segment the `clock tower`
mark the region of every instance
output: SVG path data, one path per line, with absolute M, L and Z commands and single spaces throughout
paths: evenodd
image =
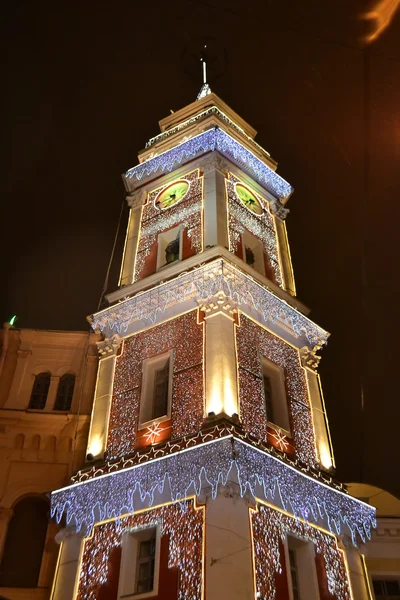
M 58 535 L 61 546 L 51 599 L 56 600 L 188 599 L 274 600 L 369 600 L 368 586 L 360 547 L 369 536 L 375 509 L 348 495 L 345 487 L 334 479 L 334 459 L 318 372 L 319 350 L 327 343 L 328 333 L 308 318 L 308 309 L 297 299 L 285 224 L 287 202 L 294 190 L 277 172 L 277 163 L 255 140 L 256 131 L 204 85 L 196 101 L 160 121 L 160 131 L 138 155 L 138 164 L 123 174 L 130 211 L 118 289 L 107 296 L 109 306 L 89 318 L 92 327 L 104 336 L 98 345 L 100 360 L 85 464 L 68 486 L 51 494 L 52 515 L 65 525 Z

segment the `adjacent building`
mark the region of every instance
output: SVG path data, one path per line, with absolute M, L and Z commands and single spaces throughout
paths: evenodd
M 369 503 L 376 508 L 377 526 L 373 531 L 371 540 L 367 545 L 365 555 L 365 562 L 368 572 L 371 598 L 375 600 L 400 600 L 400 500 L 388 492 L 375 486 L 361 483 L 349 483 L 348 488 L 352 495 Z
M 96 343 L 100 338 L 98 334 L 83 332 L 41 331 L 30 329 L 17 329 L 6 323 L 0 335 L 0 596 L 10 600 L 47 600 L 50 595 L 55 566 L 59 549 L 55 536 L 59 528 L 49 517 L 49 494 L 52 489 L 65 485 L 73 473 L 84 463 L 98 363 Z

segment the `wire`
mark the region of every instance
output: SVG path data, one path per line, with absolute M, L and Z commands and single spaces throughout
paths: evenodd
M 101 307 L 104 295 L 106 291 L 108 286 L 109 278 L 111 267 L 114 257 L 115 250 L 120 228 L 122 217 L 123 211 L 125 204 L 125 197 L 122 202 L 119 217 L 115 236 L 111 253 L 107 269 L 106 275 L 101 293 L 98 304 L 97 311 L 99 311 Z

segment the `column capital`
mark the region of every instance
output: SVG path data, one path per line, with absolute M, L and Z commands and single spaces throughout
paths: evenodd
M 219 171 L 224 175 L 230 171 L 232 167 L 229 164 L 219 153 L 214 151 L 210 154 L 206 156 L 203 160 L 199 161 L 199 166 L 202 172 L 205 173 L 215 170 Z
M 269 198 L 270 208 L 272 213 L 279 218 L 283 220 L 286 218 L 290 211 L 281 204 L 278 200 L 272 199 Z
M 76 530 L 73 526 L 67 526 L 59 531 L 55 536 L 55 541 L 59 544 L 71 538 L 76 536 L 81 538 L 85 537 L 82 531 L 78 532 Z
M 129 207 L 134 210 L 140 208 L 143 204 L 145 200 L 147 195 L 147 191 L 144 189 L 139 189 L 126 197 L 127 202 Z
M 234 321 L 234 316 L 237 311 L 237 304 L 221 290 L 216 294 L 208 298 L 204 301 L 199 303 L 200 310 L 205 313 L 205 319 L 213 316 L 216 314 L 220 313 L 224 315 Z
M 96 343 L 99 353 L 102 359 L 103 358 L 112 356 L 116 356 L 117 352 L 122 341 L 122 338 L 118 334 L 114 334 L 112 337 L 108 338 Z
M 318 346 L 311 351 L 306 345 L 300 349 L 300 353 L 301 363 L 303 367 L 307 367 L 313 371 L 317 370 L 321 357 L 316 354 L 319 348 Z

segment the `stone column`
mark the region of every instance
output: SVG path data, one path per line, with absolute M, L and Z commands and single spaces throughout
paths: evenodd
M 372 600 L 369 592 L 367 580 L 366 581 L 367 574 L 363 566 L 360 549 L 355 548 L 349 540 L 345 545 L 349 571 L 350 580 L 352 588 L 354 600 Z
M 3 553 L 5 541 L 6 539 L 8 528 L 9 523 L 14 513 L 13 509 L 8 507 L 0 506 L 0 560 Z
M 99 361 L 94 399 L 91 420 L 87 449 L 87 455 L 91 455 L 91 460 L 103 459 L 107 441 L 110 408 L 112 397 L 114 375 L 116 356 L 119 347 L 122 340 L 116 333 L 114 336 L 98 343 L 97 346 L 101 357 Z
M 79 581 L 79 571 L 84 540 L 82 536 L 76 533 L 72 527 L 67 527 L 59 532 L 56 536 L 56 541 L 61 544 L 53 584 L 50 600 L 75 600 Z
M 218 600 L 222 599 L 239 600 L 254 600 L 253 577 L 252 545 L 249 522 L 249 505 L 246 499 L 240 497 L 240 493 L 237 485 L 229 483 L 220 490 L 215 500 L 208 499 L 205 513 L 206 521 L 206 535 L 205 562 L 206 574 L 205 583 L 207 600 Z
M 322 394 L 322 390 L 319 375 L 316 371 L 320 358 L 306 347 L 303 347 L 300 352 L 302 364 L 305 370 L 310 398 L 315 437 L 316 446 L 318 458 L 323 468 L 328 470 L 335 466 L 333 451 L 326 412 Z
M 140 227 L 142 207 L 146 197 L 146 193 L 145 190 L 139 190 L 126 198 L 130 207 L 130 212 L 126 236 L 120 275 L 119 284 L 120 286 L 132 284 L 134 280 L 134 268 L 136 256 Z
M 55 404 L 60 378 L 59 376 L 51 376 L 49 389 L 46 402 L 45 410 L 53 410 Z
M 285 221 L 283 220 L 288 212 L 288 210 L 281 206 L 279 202 L 274 203 L 271 204 L 271 210 L 274 215 L 278 241 L 280 262 L 283 271 L 284 287 L 287 292 L 292 296 L 296 296 L 296 290 L 293 270 L 287 234 Z
M 29 402 L 29 395 L 28 399 L 23 392 L 23 386 L 25 382 L 26 370 L 28 366 L 31 353 L 32 344 L 34 336 L 34 330 L 22 330 L 20 332 L 20 347 L 17 353 L 17 362 L 8 398 L 4 405 L 4 408 L 26 409 Z
M 227 224 L 227 212 L 226 199 L 225 178 L 224 173 L 228 172 L 228 165 L 217 152 L 213 152 L 210 156 L 199 165 L 204 175 L 204 249 L 211 246 L 219 245 L 228 249 L 229 247 Z
M 206 416 L 212 411 L 216 415 L 224 413 L 230 416 L 239 413 L 238 398 L 236 349 L 235 338 L 235 315 L 236 309 L 231 300 L 222 291 L 199 307 L 205 313 L 205 376 L 206 398 Z

